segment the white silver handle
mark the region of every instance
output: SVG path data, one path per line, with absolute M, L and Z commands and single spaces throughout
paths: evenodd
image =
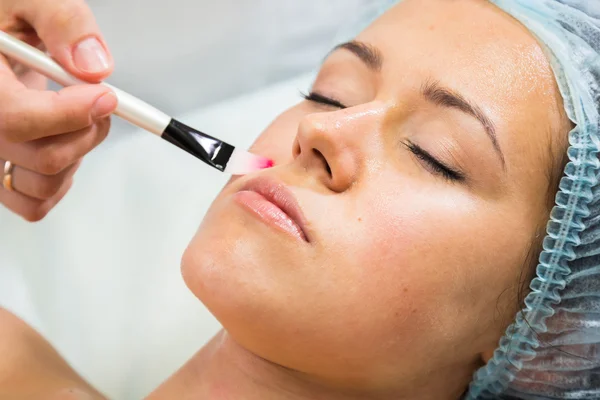
M 56 62 L 42 51 L 19 40 L 11 36 L 4 32 L 0 31 L 0 52 L 13 59 L 27 66 L 63 86 L 70 86 L 88 83 L 75 78 L 66 71 Z M 118 100 L 118 104 L 115 114 L 131 123 L 155 134 L 160 136 L 171 121 L 171 117 L 162 112 L 139 99 L 113 86 L 106 83 L 100 83 L 103 85 L 110 88 L 115 94 Z

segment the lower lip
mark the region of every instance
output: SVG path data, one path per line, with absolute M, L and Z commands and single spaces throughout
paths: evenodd
M 234 200 L 243 207 L 258 217 L 269 225 L 285 232 L 302 241 L 306 241 L 305 235 L 297 224 L 281 209 L 261 195 L 253 191 L 239 191 L 234 196 Z

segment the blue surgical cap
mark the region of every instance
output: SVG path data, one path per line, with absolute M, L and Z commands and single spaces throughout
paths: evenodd
M 599 134 L 600 90 L 600 0 L 489 0 L 520 21 L 536 36 L 547 52 L 563 97 L 567 114 L 577 126 L 569 134 L 568 160 L 548 226 L 535 276 L 530 285 L 531 293 L 526 297 L 524 309 L 518 313 L 515 321 L 507 330 L 491 361 L 476 373 L 467 396 L 467 400 L 508 398 L 527 399 L 600 399 L 600 184 L 600 138 Z
M 524 24 L 542 45 L 553 68 L 564 102 L 567 115 L 576 126 L 569 134 L 568 160 L 552 212 L 538 265 L 524 306 L 501 339 L 492 359 L 474 375 L 465 400 L 501 399 L 506 400 L 600 399 L 600 138 L 599 134 L 600 110 L 600 0 L 488 0 Z M 361 30 L 399 0 L 380 0 L 367 3 L 361 19 L 341 33 L 340 39 L 347 39 Z

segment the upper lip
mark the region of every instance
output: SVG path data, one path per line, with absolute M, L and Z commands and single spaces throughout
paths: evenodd
M 250 180 L 243 185 L 240 191 L 253 191 L 263 196 L 268 201 L 274 204 L 290 217 L 292 221 L 296 223 L 302 232 L 306 241 L 310 243 L 310 239 L 306 227 L 307 226 L 306 219 L 293 193 L 288 189 L 286 185 L 271 178 L 261 176 Z

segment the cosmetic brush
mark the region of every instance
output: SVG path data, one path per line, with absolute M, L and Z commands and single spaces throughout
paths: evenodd
M 114 114 L 156 135 L 187 152 L 220 171 L 235 175 L 241 175 L 273 166 L 272 160 L 238 149 L 227 143 L 184 124 L 137 98 L 113 86 L 103 82 L 101 84 L 111 89 L 118 99 L 118 105 Z M 63 86 L 69 86 L 87 83 L 72 76 L 50 57 L 40 50 L 11 36 L 4 32 L 0 31 L 0 52 Z

